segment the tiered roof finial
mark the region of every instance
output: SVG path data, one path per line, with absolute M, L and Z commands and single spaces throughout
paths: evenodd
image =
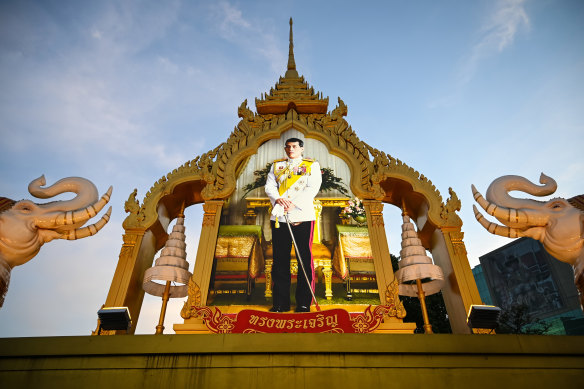
M 293 78 L 291 77 L 297 78 L 298 76 L 298 72 L 297 74 L 296 67 L 294 57 L 293 46 L 294 48 L 293 39 L 293 31 L 292 29 L 293 21 L 291 17 L 289 22 L 290 26 L 289 47 L 289 55 L 287 69 L 285 76 L 287 78 Z
M 159 258 L 155 261 L 155 265 L 144 272 L 143 287 L 144 291 L 152 295 L 162 297 L 163 301 L 159 322 L 156 328 L 156 334 L 162 334 L 164 329 L 164 319 L 169 298 L 176 298 L 185 297 L 188 292 L 187 285 L 192 275 L 188 270 L 189 264 L 186 259 L 186 251 L 184 217 L 185 205 L 183 201 L 175 226 L 168 238 Z M 172 281 L 181 285 L 171 286 Z M 165 285 L 156 281 L 166 282 Z
M 402 239 L 400 255 L 399 269 L 395 274 L 399 284 L 399 294 L 401 295 L 413 297 L 417 295 L 420 300 L 424 324 L 425 333 L 432 333 L 432 328 L 429 322 L 425 300 L 425 296 L 434 294 L 439 292 L 444 282 L 444 276 L 441 268 L 433 263 L 431 258 L 426 255 L 425 249 L 420 240 L 408 215 L 404 198 L 402 198 L 402 215 L 403 219 L 402 232 Z
M 297 113 L 306 114 L 326 114 L 328 105 L 328 97 L 323 98 L 321 93 L 315 92 L 313 87 L 310 87 L 303 77 L 298 74 L 296 67 L 294 56 L 293 31 L 292 29 L 293 21 L 290 17 L 289 54 L 287 68 L 284 77 L 281 77 L 275 87 L 270 89 L 270 93 L 262 94 L 261 99 L 255 98 L 257 113 L 261 115 L 274 114 L 283 114 L 294 108 Z

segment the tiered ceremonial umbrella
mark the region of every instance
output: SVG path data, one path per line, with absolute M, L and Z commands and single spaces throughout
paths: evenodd
M 404 206 L 401 249 L 400 253 L 401 259 L 399 263 L 399 269 L 395 274 L 399 284 L 399 294 L 405 296 L 414 297 L 417 295 L 420 301 L 424 323 L 424 329 L 427 334 L 432 333 L 432 328 L 429 322 L 425 300 L 425 296 L 434 294 L 440 291 L 443 284 L 444 278 L 443 273 L 440 267 L 434 264 L 431 258 L 427 256 L 426 251 L 417 235 L 414 226 L 406 212 Z
M 143 283 L 143 287 L 146 292 L 152 295 L 162 297 L 163 302 L 158 325 L 156 327 L 156 334 L 162 334 L 164 329 L 164 319 L 167 305 L 169 298 L 180 298 L 186 296 L 188 289 L 187 285 L 189 280 L 192 275 L 188 270 L 189 264 L 186 260 L 186 251 L 184 217 L 184 204 L 171 233 L 154 266 L 146 270 Z M 179 284 L 170 286 L 172 282 Z

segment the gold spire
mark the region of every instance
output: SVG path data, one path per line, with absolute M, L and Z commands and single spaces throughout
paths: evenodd
M 297 113 L 308 114 L 326 114 L 328 105 L 328 97 L 323 98 L 321 93 L 314 91 L 314 88 L 308 85 L 303 76 L 299 76 L 296 67 L 293 49 L 294 45 L 293 43 L 292 18 L 290 18 L 289 55 L 286 73 L 284 77 L 281 77 L 275 87 L 270 89 L 269 93 L 263 94 L 260 99 L 256 98 L 255 101 L 258 114 L 262 115 L 271 114 L 282 114 L 287 112 L 291 109 L 295 109 Z
M 290 26 L 289 47 L 289 55 L 287 69 L 285 76 L 287 78 L 298 78 L 298 74 L 296 70 L 296 67 L 294 57 L 293 46 L 294 48 L 293 39 L 293 31 L 292 29 L 293 21 L 291 17 L 289 22 Z

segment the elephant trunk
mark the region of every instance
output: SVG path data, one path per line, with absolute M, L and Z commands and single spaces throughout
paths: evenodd
M 93 203 L 82 209 L 72 211 L 62 212 L 60 211 L 48 213 L 36 220 L 36 226 L 40 228 L 53 229 L 58 232 L 63 232 L 73 230 L 82 225 L 90 219 L 98 214 L 110 200 L 113 188 L 110 186 L 107 192 L 102 196 L 100 200 Z M 107 216 L 109 221 L 109 215 L 111 212 L 111 206 Z
M 72 192 L 78 194 L 74 199 L 62 201 L 56 201 L 44 204 L 39 204 L 39 206 L 48 212 L 63 212 L 81 209 L 85 208 L 94 203 L 98 200 L 98 191 L 94 184 L 89 180 L 79 177 L 72 177 L 61 179 L 54 184 L 46 188 L 42 188 L 46 183 L 44 175 L 30 182 L 28 188 L 29 192 L 35 197 L 44 199 L 53 197 L 63 193 Z
M 549 177 L 542 173 L 540 179 L 541 187 L 520 176 L 510 175 L 501 177 L 492 182 L 487 191 L 486 196 L 487 202 L 510 209 L 527 209 L 540 210 L 545 207 L 545 203 L 531 199 L 518 199 L 510 196 L 509 191 L 521 191 L 536 196 L 546 196 L 555 192 L 557 188 L 557 183 L 553 178 Z

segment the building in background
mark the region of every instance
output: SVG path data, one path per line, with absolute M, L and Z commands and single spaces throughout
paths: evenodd
M 481 297 L 482 302 L 487 305 L 494 305 L 491 295 L 489 291 L 486 279 L 484 273 L 482 269 L 482 265 L 476 265 L 472 270 L 473 275 L 475 279 L 479 293 Z
M 481 264 L 472 269 L 482 301 L 486 304 L 499 306 L 504 309 L 514 304 L 526 304 L 531 315 L 552 324 L 548 334 L 566 334 L 571 335 L 584 334 L 584 315 L 580 307 L 577 290 L 574 284 L 574 274 L 571 266 L 557 260 L 547 252 L 539 242 L 530 238 L 521 238 L 479 257 Z

